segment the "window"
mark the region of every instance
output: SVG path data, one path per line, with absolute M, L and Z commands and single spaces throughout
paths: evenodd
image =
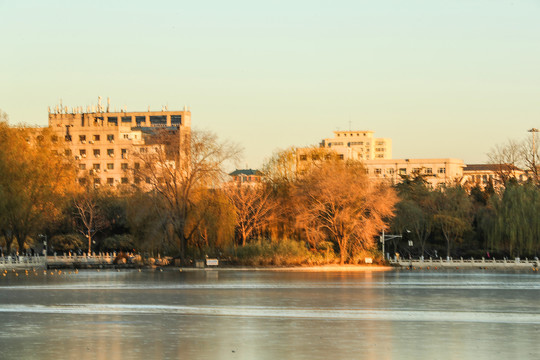
M 54 143 L 58 142 L 58 137 L 57 135 L 53 135 L 51 138 L 52 142 Z
M 384 152 L 385 150 L 385 148 L 376 148 L 375 150 L 378 152 Z
M 115 156 L 114 155 L 114 149 L 107 149 L 107 155 L 111 157 Z
M 96 141 L 100 141 L 100 135 L 93 135 L 93 140 Z
M 386 173 L 392 175 L 394 174 L 394 168 L 388 168 L 387 170 L 386 168 Z
M 86 158 L 86 149 L 80 149 L 79 152 L 80 156 L 84 158 L 85 156 Z
M 107 139 L 109 142 L 113 142 L 114 140 L 114 134 L 109 134 L 107 135 Z
M 432 168 L 426 168 L 424 169 L 425 173 L 426 174 L 431 174 L 433 173 Z
M 384 158 L 384 155 L 382 154 L 378 154 L 377 153 L 376 158 Z
M 86 141 L 86 135 L 79 135 L 79 140 L 81 143 L 85 143 Z
M 140 163 L 136 162 L 134 163 L 134 167 L 136 170 L 140 169 Z
M 446 168 L 438 168 L 438 174 L 446 174 Z
M 129 134 L 123 134 L 123 138 L 129 140 L 130 140 Z
M 381 175 L 382 173 L 382 169 L 378 168 L 375 169 L 375 174 L 377 175 Z
M 131 116 L 125 116 L 121 118 L 122 123 L 131 123 L 132 119 Z
M 150 122 L 152 125 L 165 126 L 167 122 L 166 116 L 165 115 L 153 116 L 155 115 L 151 116 L 150 117 Z
M 93 165 L 93 169 L 96 170 L 100 170 L 100 164 L 98 163 L 94 163 Z
M 124 184 L 128 184 L 128 178 L 124 177 L 121 178 L 121 183 Z
M 118 117 L 108 117 L 107 119 L 109 124 L 112 124 L 117 125 L 118 123 Z
M 181 115 L 172 115 L 170 116 L 171 120 L 171 125 L 181 125 Z
M 137 126 L 141 126 L 145 125 L 146 121 L 146 117 L 144 116 L 136 116 L 136 124 Z
M 107 178 L 107 185 L 113 185 L 114 183 L 114 178 Z
M 127 157 L 127 149 L 121 149 L 121 157 L 122 159 L 126 159 Z
M 101 183 L 101 179 L 99 178 L 94 178 L 94 185 L 100 185 Z
M 135 177 L 134 179 L 134 183 L 138 185 L 139 183 L 140 185 L 141 179 L 139 177 Z
M 121 169 L 123 170 L 127 170 L 128 168 L 128 164 L 126 163 L 122 163 L 121 165 Z
M 100 156 L 100 149 L 94 149 L 93 151 L 94 157 L 99 158 Z
M 80 163 L 79 166 L 79 170 L 86 170 L 86 164 L 84 163 Z
M 86 183 L 86 178 L 79 178 L 78 180 L 80 185 L 85 185 Z
M 65 156 L 71 156 L 72 154 L 72 153 L 71 149 L 65 149 Z
M 398 173 L 400 174 L 398 175 L 406 175 L 407 173 L 407 169 L 405 168 L 400 168 Z
M 114 170 L 114 164 L 112 163 L 107 163 L 107 170 Z
M 342 160 L 344 159 L 344 155 L 343 154 L 339 154 L 339 159 Z
M 421 168 L 413 168 L 412 172 L 415 174 L 420 174 L 421 170 Z

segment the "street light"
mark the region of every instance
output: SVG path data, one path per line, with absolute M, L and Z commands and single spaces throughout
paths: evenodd
M 540 130 L 536 128 L 533 128 L 527 131 L 532 133 L 532 160 L 533 170 L 536 175 L 536 164 L 535 160 L 536 152 L 536 145 L 535 141 L 536 133 L 538 133 Z
M 380 241 L 382 244 L 383 259 L 384 258 L 386 258 L 385 247 L 385 243 L 386 241 L 398 238 L 402 238 L 402 235 L 385 235 L 385 231 L 383 229 L 382 234 L 380 237 Z
M 382 244 L 383 259 L 384 258 L 386 258 L 385 249 L 385 242 L 389 240 L 392 240 L 398 238 L 403 238 L 403 235 L 386 235 L 384 230 L 383 229 L 382 234 L 380 237 L 380 241 Z M 408 233 L 411 233 L 411 231 L 407 229 L 404 230 Z M 409 241 L 409 246 L 412 246 L 412 241 Z

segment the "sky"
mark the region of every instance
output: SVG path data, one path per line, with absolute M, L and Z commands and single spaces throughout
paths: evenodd
M 96 105 L 98 96 L 111 99 L 111 107 L 130 111 L 161 110 L 163 105 L 174 111 L 192 107 L 192 128 L 214 131 L 221 140 L 235 142 L 244 148 L 244 155 L 238 167 L 258 168 L 277 150 L 295 146 L 315 145 L 336 130 L 373 130 L 376 137 L 392 138 L 394 158 L 461 158 L 467 163 L 486 163 L 489 149 L 510 139 L 521 140 L 529 136 L 528 129 L 540 127 L 540 0 L 435 0 L 273 1 L 261 2 L 250 0 L 146 1 L 54 0 L 48 1 L 0 0 L 0 109 L 8 114 L 11 124 L 47 125 L 47 108 L 61 102 L 69 107 Z

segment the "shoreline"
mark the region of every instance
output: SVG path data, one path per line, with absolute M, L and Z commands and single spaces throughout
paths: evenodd
M 391 271 L 398 268 L 393 266 L 361 265 L 322 265 L 320 266 L 298 266 L 276 267 L 251 267 L 247 266 L 231 267 L 206 267 L 202 268 L 182 267 L 162 267 L 163 270 L 184 271 L 263 271 L 273 271 L 296 272 L 374 272 Z

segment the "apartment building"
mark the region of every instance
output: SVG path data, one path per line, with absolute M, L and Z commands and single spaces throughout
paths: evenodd
M 320 146 L 324 148 L 329 148 L 338 154 L 342 159 L 362 160 L 385 159 L 392 159 L 392 141 L 388 138 L 375 138 L 373 131 L 364 131 L 334 131 L 334 137 L 322 140 Z
M 89 107 L 85 113 L 81 107 L 70 109 L 58 105 L 54 110 L 49 109 L 49 124 L 57 137 L 65 139 L 65 155 L 73 157 L 79 169 L 78 176 L 80 182 L 92 181 L 95 186 L 106 185 L 110 186 L 125 185 L 135 183 L 140 180 L 133 177 L 133 169 L 140 168 L 139 155 L 152 150 L 151 146 L 156 145 L 152 138 L 159 128 L 179 136 L 180 140 L 180 146 L 189 149 L 189 137 L 191 129 L 191 112 L 186 108 L 182 111 L 148 111 L 144 112 L 110 111 L 110 104 L 105 108 L 99 99 L 97 106 Z

